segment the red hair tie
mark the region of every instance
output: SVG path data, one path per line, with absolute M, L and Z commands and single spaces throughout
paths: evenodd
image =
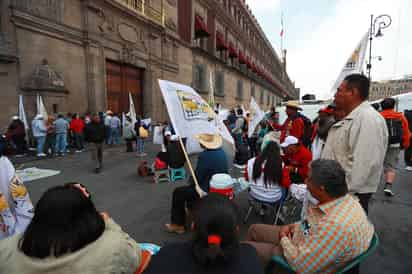
M 221 237 L 218 235 L 209 235 L 208 238 L 208 244 L 211 245 L 211 244 L 216 245 L 220 245 L 221 243 Z

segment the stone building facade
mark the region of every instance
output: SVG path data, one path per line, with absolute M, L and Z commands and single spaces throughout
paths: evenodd
M 216 102 L 226 107 L 249 104 L 250 96 L 254 96 L 264 109 L 287 99 L 298 99 L 298 95 L 286 72 L 286 60 L 281 60 L 271 46 L 253 15 L 243 0 L 0 0 L 0 66 L 1 100 L 0 127 L 6 126 L 11 116 L 18 112 L 18 95 L 23 95 L 26 112 L 30 119 L 36 112 L 36 94 L 42 95 L 48 113 L 85 112 L 103 111 L 110 109 L 116 112 L 127 112 L 129 92 L 133 97 L 137 113 L 158 121 L 167 119 L 167 113 L 159 90 L 158 79 L 165 79 L 190 85 L 207 98 L 210 85 L 214 85 Z
M 406 76 L 400 79 L 396 79 L 384 81 L 375 81 L 371 83 L 369 100 L 374 101 L 401 94 L 412 92 L 412 75 L 410 76 Z

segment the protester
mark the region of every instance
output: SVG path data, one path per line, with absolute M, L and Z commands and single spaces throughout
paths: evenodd
M 99 115 L 93 115 L 92 122 L 87 125 L 85 129 L 85 134 L 87 142 L 93 143 L 91 150 L 92 159 L 94 160 L 96 165 L 95 172 L 98 173 L 101 171 L 103 160 L 103 143 L 105 139 L 105 126 L 101 123 Z
M 26 150 L 26 132 L 24 123 L 20 120 L 18 116 L 13 116 L 11 124 L 10 124 L 6 133 L 6 139 L 11 140 L 15 146 L 16 148 L 16 153 L 19 157 L 23 156 Z
M 271 125 L 274 129 L 282 131 L 281 132 L 280 140 L 281 144 L 288 136 L 295 136 L 298 140 L 302 141 L 304 134 L 304 121 L 300 116 L 298 111 L 301 111 L 302 109 L 297 102 L 289 101 L 286 105 L 286 110 L 287 118 L 281 126 L 277 123 L 272 123 Z
M 310 151 L 302 145 L 296 137 L 292 136 L 288 136 L 285 140 L 281 145 L 284 150 L 285 154 L 283 158 L 286 168 L 289 172 L 291 182 L 296 183 L 303 183 L 308 175 L 309 169 L 309 164 L 312 160 L 312 155 Z
M 222 148 L 223 141 L 221 135 L 201 134 L 196 136 L 200 143 L 201 147 L 205 149 L 202 153 L 199 154 L 195 173 L 199 186 L 203 192 L 208 193 L 209 191 L 209 182 L 213 175 L 220 173 L 228 173 L 228 169 L 226 156 Z M 179 187 L 174 190 L 172 198 L 171 219 L 171 223 L 166 225 L 166 229 L 170 232 L 181 234 L 185 232 L 185 224 L 186 216 L 185 207 L 191 209 L 195 201 L 199 200 L 199 193 L 197 193 L 195 185 L 191 184 L 192 185 Z
M 146 156 L 148 154 L 144 152 L 144 142 L 145 140 L 148 136 L 148 128 L 143 122 L 141 118 L 139 116 L 134 126 L 134 129 L 136 137 L 137 156 L 142 157 Z M 147 135 L 147 136 L 143 136 L 146 135 Z
M 323 150 L 328 134 L 330 128 L 336 121 L 334 117 L 334 108 L 330 106 L 322 108 L 319 112 L 318 120 L 316 124 L 314 132 L 314 136 L 311 148 L 313 160 L 319 159 Z
M 113 114 L 114 113 L 110 110 L 108 110 L 104 118 L 105 134 L 106 138 L 105 136 L 106 145 L 107 143 L 108 145 L 111 138 L 111 131 L 110 122 L 112 118 Z
M 0 242 L 0 273 L 38 274 L 42 273 L 57 274 L 67 274 L 76 273 L 80 274 L 93 273 L 128 273 L 133 274 L 143 262 L 142 257 L 142 252 L 138 244 L 127 234 L 106 214 L 102 214 L 97 211 L 87 192 L 73 184 L 62 186 L 56 186 L 46 191 L 37 203 L 33 219 L 23 235 L 17 235 Z
M 76 152 L 82 152 L 84 149 L 83 138 L 84 140 L 84 129 L 85 125 L 83 120 L 82 120 L 78 114 L 74 114 L 71 121 L 70 126 L 73 136 L 76 149 Z
M 395 106 L 395 99 L 391 98 L 385 98 L 381 103 L 382 112 L 381 113 L 385 120 L 388 128 L 388 133 L 389 137 L 388 142 L 388 146 L 385 157 L 384 162 L 384 176 L 386 184 L 385 183 L 384 193 L 388 196 L 394 196 L 394 191 L 393 193 L 392 187 L 396 177 L 396 171 L 398 168 L 399 158 L 401 150 L 406 149 L 410 146 L 410 139 L 411 135 L 409 131 L 409 126 L 407 120 L 401 112 L 397 112 L 394 110 Z
M 69 127 L 69 123 L 64 118 L 62 114 L 58 114 L 58 118 L 55 122 L 56 140 L 56 144 L 55 153 L 61 155 L 59 156 L 64 156 L 66 152 L 67 146 L 67 139 Z
M 67 132 L 68 133 L 67 138 L 67 148 L 74 148 L 75 147 L 75 143 L 73 135 L 70 129 L 70 125 L 72 120 L 73 114 L 70 112 L 68 112 L 66 117 L 65 118 L 66 121 L 68 122 L 69 128 Z M 70 152 L 68 151 L 70 150 L 66 149 L 66 152 Z
M 234 109 L 231 109 L 229 114 L 227 118 L 229 125 L 230 131 L 231 131 L 235 128 L 235 124 L 237 119 L 236 113 Z
M 35 137 L 37 148 L 37 157 L 45 157 L 46 155 L 44 152 L 44 145 L 46 140 L 47 130 L 44 120 L 44 119 L 43 115 L 39 114 L 37 114 L 32 122 L 32 132 L 34 139 Z
M 405 149 L 404 156 L 404 160 L 406 165 L 405 170 L 410 171 L 412 171 L 412 145 L 409 146 L 409 147 Z M 411 132 L 412 132 L 412 110 L 405 110 L 404 113 L 404 115 L 408 122 L 409 130 Z M 412 134 L 411 134 L 410 143 L 412 143 Z
M 169 167 L 175 169 L 180 168 L 184 166 L 186 162 L 186 159 L 181 145 L 179 139 L 178 141 L 179 136 L 174 135 L 170 137 L 170 142 L 168 145 L 166 150 L 167 154 L 167 161 L 166 161 Z M 181 141 L 185 144 L 185 139 Z
M 33 206 L 26 188 L 17 176 L 13 165 L 7 157 L 3 155 L 3 150 L 0 146 L 0 241 L 15 234 L 23 233 L 33 217 Z M 0 246 L 1 253 L 4 252 Z
M 280 136 L 279 132 L 274 131 L 274 130 L 268 122 L 267 123 L 267 127 L 265 131 L 266 132 L 261 142 L 260 148 L 261 152 L 269 142 L 276 142 L 278 145 L 280 142 Z
M 55 154 L 56 142 L 56 136 L 55 117 L 50 115 L 49 114 L 46 124 L 47 132 L 45 144 L 45 151 L 49 156 L 53 156 Z
M 125 139 L 126 143 L 126 152 L 133 152 L 133 141 L 134 141 L 136 137 L 135 136 L 134 126 L 130 117 L 128 116 L 126 116 L 124 126 L 124 134 L 123 138 Z
M 242 138 L 243 140 L 244 129 L 246 126 L 246 121 L 244 117 L 243 116 L 243 111 L 240 107 L 237 111 L 237 116 L 234 128 L 231 131 L 234 137 L 236 146 L 238 146 L 242 144 L 243 143 Z
M 200 200 L 194 209 L 194 220 L 192 224 L 193 237 L 189 242 L 169 244 L 163 247 L 153 259 L 144 274 L 157 274 L 168 273 L 175 274 L 179 273 L 194 274 L 200 273 L 221 274 L 244 274 L 248 273 L 263 274 L 264 272 L 256 253 L 253 247 L 247 244 L 239 243 L 239 213 L 234 203 L 219 194 L 212 193 Z
M 370 81 L 366 76 L 359 74 L 351 74 L 346 77 L 339 87 L 335 96 L 336 109 L 344 112 L 344 118 L 331 127 L 321 158 L 335 160 L 339 162 L 347 174 L 347 181 L 350 192 L 357 195 L 363 208 L 368 212 L 368 205 L 372 194 L 376 192 L 381 180 L 383 172 L 383 164 L 388 144 L 388 136 L 387 127 L 384 119 L 376 110 L 371 107 L 367 101 L 369 94 Z
M 348 187 L 345 180 L 345 170 L 334 160 L 315 160 L 311 165 L 311 171 L 306 181 L 308 190 L 307 194 L 313 198 L 305 217 L 301 222 L 283 226 L 259 225 L 252 225 L 248 230 L 247 243 L 254 245 L 265 266 L 270 260 L 273 255 L 282 256 L 296 273 L 334 273 L 346 263 L 367 250 L 374 234 L 374 230 L 359 202 L 348 193 Z
M 246 168 L 245 177 L 249 183 L 250 189 L 249 193 L 250 197 L 261 202 L 272 203 L 272 204 L 278 202 L 282 197 L 282 186 L 287 187 L 289 184 L 289 174 L 282 171 L 282 160 L 280 154 L 280 148 L 276 142 L 269 142 L 265 147 L 261 154 L 258 156 L 249 160 Z
M 114 113 L 110 120 L 110 132 L 109 145 L 118 145 L 120 142 L 120 135 L 121 125 L 121 121 L 118 116 L 117 113 Z

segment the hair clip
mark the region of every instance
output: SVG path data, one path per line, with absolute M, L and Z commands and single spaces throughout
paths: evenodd
M 219 245 L 221 244 L 221 237 L 218 235 L 209 235 L 208 238 L 208 244 Z

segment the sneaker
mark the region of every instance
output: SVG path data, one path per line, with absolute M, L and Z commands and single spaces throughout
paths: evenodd
M 385 195 L 390 196 L 394 196 L 394 194 L 392 190 L 392 185 L 388 184 L 386 184 L 384 190 Z
M 405 170 L 410 171 L 412 171 L 412 166 L 407 166 L 406 165 Z
M 48 156 L 44 153 L 41 153 L 37 154 L 37 157 L 44 157 Z
M 233 164 L 233 166 L 239 169 L 245 169 L 246 165 Z
M 83 152 L 81 151 L 83 150 L 77 150 L 74 152 L 79 153 Z

